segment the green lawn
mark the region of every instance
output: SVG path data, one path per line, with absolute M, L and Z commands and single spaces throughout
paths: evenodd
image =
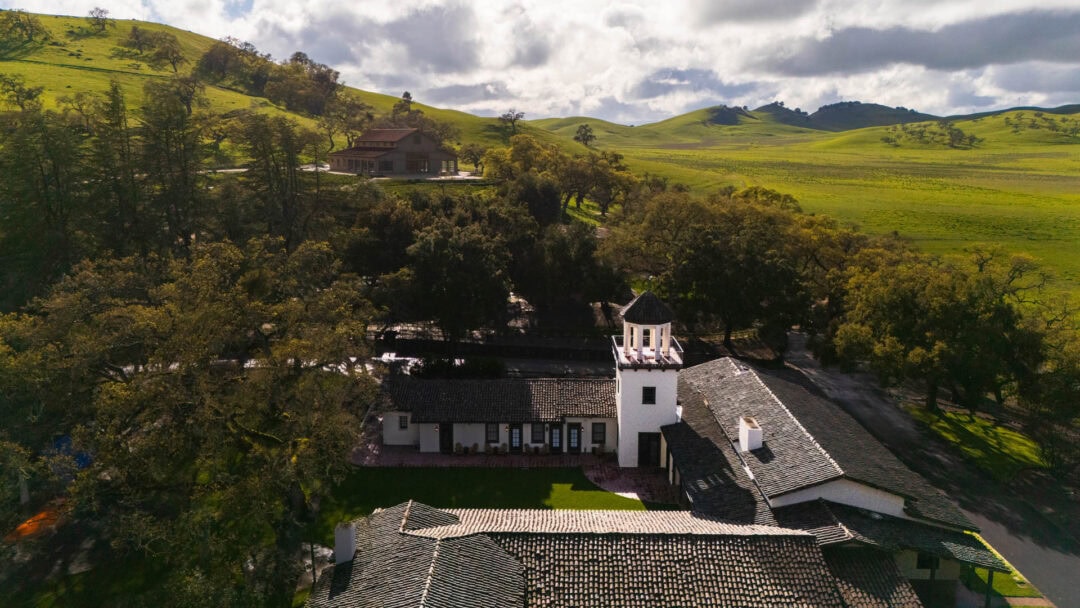
M 639 500 L 625 498 L 601 489 L 588 480 L 580 469 L 552 468 L 524 469 L 497 468 L 356 468 L 321 506 L 315 541 L 332 544 L 334 527 L 337 523 L 365 515 L 380 507 L 388 507 L 413 499 L 434 507 L 447 508 L 588 509 L 645 510 L 647 506 Z
M 1040 593 L 1018 572 L 1014 569 L 1008 574 L 998 572 L 994 574 L 992 589 L 992 595 L 997 595 L 1003 597 L 1042 597 Z M 968 570 L 962 574 L 961 581 L 971 590 L 981 595 L 985 595 L 988 572 L 982 568 Z M 1012 567 L 1001 555 L 980 536 L 976 534 L 979 539 L 987 548 Z
M 1006 427 L 997 425 L 990 420 L 958 411 L 944 411 L 938 416 L 923 407 L 910 404 L 905 406 L 905 410 L 944 439 L 957 447 L 967 458 L 1002 482 L 1008 482 L 1021 470 L 1034 467 L 1040 468 L 1045 466 L 1038 453 L 1036 444 L 1027 436 Z

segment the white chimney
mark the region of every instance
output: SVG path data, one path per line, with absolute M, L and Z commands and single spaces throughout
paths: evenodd
M 335 539 L 334 550 L 335 564 L 341 564 L 353 560 L 356 550 L 356 523 L 351 521 L 337 524 L 335 528 Z
M 762 429 L 754 418 L 749 416 L 744 416 L 739 419 L 739 450 L 742 452 L 751 451 L 762 447 L 763 435 Z

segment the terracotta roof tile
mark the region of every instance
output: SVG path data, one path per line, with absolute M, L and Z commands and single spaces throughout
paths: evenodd
M 493 606 L 539 608 L 657 606 L 730 606 L 755 607 L 790 606 L 840 607 L 844 604 L 815 538 L 810 534 L 764 526 L 740 526 L 684 512 L 526 511 L 465 509 L 439 510 L 413 502 L 377 512 L 358 521 L 356 559 L 335 567 L 321 577 L 307 605 L 313 608 L 348 607 Z
M 752 415 L 763 428 L 762 448 L 738 454 L 745 460 L 761 490 L 770 498 L 844 477 L 905 497 L 905 511 L 914 516 L 972 530 L 977 529 L 944 495 L 907 467 L 855 420 L 835 404 L 808 391 L 803 387 L 729 358 L 723 358 L 682 370 L 679 378 L 681 394 L 693 391 L 699 393 L 727 437 L 737 444 L 739 417 Z
M 432 422 L 481 423 L 558 422 L 568 417 L 601 418 L 616 418 L 615 381 L 608 379 L 510 379 L 484 380 L 420 380 L 405 376 L 385 381 L 384 387 L 396 409 L 411 412 L 413 422 Z
M 844 605 L 819 549 L 798 536 L 688 536 L 491 534 L 495 541 L 524 564 L 526 606 L 546 608 L 664 606 L 735 606 L 747 608 L 787 606 L 823 607 Z
M 408 533 L 431 538 L 450 538 L 482 533 L 575 534 L 698 535 L 723 536 L 800 536 L 808 533 L 774 526 L 736 524 L 713 517 L 688 511 L 643 511 L 639 512 L 592 510 L 471 509 L 447 509 L 443 511 L 456 518 L 458 522 L 421 529 L 411 529 Z
M 777 524 L 761 492 L 747 473 L 730 442 L 703 401 L 700 393 L 689 389 L 685 383 L 679 383 L 679 402 L 683 408 L 681 422 L 661 428 L 680 475 L 681 486 L 692 502 L 692 508 L 696 511 L 738 523 Z
M 910 583 L 903 575 L 890 554 L 870 549 L 837 548 L 824 551 L 826 562 L 837 582 L 838 587 L 848 606 L 863 608 L 922 608 L 923 605 Z
M 816 535 L 820 544 L 827 545 L 854 542 L 889 552 L 904 549 L 914 550 L 961 562 L 1007 572 L 1007 566 L 974 535 L 912 520 L 904 519 L 827 501 L 819 500 L 778 508 L 774 512 L 780 525 L 806 530 Z

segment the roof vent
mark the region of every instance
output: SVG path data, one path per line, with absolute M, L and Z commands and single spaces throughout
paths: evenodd
M 763 430 L 754 417 L 748 416 L 744 416 L 739 418 L 739 450 L 742 452 L 752 451 L 762 447 L 763 439 Z
M 353 560 L 356 550 L 356 523 L 353 521 L 339 523 L 335 528 L 335 539 L 334 552 L 335 564 L 341 564 Z

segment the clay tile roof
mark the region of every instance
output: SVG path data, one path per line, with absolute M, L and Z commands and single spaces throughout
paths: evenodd
M 412 501 L 357 520 L 357 550 L 354 560 L 335 566 L 321 576 L 307 604 L 310 608 L 460 606 L 545 608 L 655 606 L 727 606 L 756 607 L 793 606 L 840 607 L 844 604 L 814 535 L 767 526 L 740 526 L 685 512 L 633 512 L 458 509 L 441 511 Z
M 491 534 L 495 541 L 524 565 L 526 606 L 552 608 L 679 606 L 737 606 L 745 608 L 774 608 L 778 606 L 837 607 L 845 605 L 819 549 L 797 536 L 723 536 Z
M 656 295 L 649 291 L 645 291 L 623 308 L 621 312 L 621 316 L 625 322 L 641 325 L 660 325 L 672 322 L 674 318 L 674 314 L 667 305 L 662 302 Z
M 518 534 L 595 534 L 662 535 L 749 536 L 801 536 L 806 532 L 764 525 L 741 525 L 689 511 L 645 511 L 637 512 L 594 510 L 470 509 L 445 509 L 445 513 L 454 517 L 457 521 L 424 529 L 413 529 L 408 533 L 433 538 L 451 538 L 483 533 Z
M 524 582 L 520 563 L 487 537 L 479 536 L 441 540 L 410 535 L 400 531 L 403 522 L 414 516 L 411 512 L 417 508 L 416 516 L 431 516 L 430 507 L 416 503 L 408 503 L 377 512 L 357 521 L 357 549 L 354 559 L 324 571 L 306 605 L 310 608 L 350 608 L 361 607 L 400 608 L 426 606 L 457 608 L 522 606 Z
M 393 128 L 391 129 L 371 129 L 365 132 L 358 138 L 354 140 L 354 146 L 360 147 L 367 142 L 397 142 L 417 131 L 415 128 Z
M 544 422 L 558 422 L 567 417 L 616 418 L 615 381 L 610 379 L 576 379 L 566 378 L 471 380 L 422 380 L 404 376 L 392 378 L 383 384 L 395 409 L 411 412 L 413 422 L 498 423 Z
M 765 385 L 754 370 L 729 358 L 723 358 L 685 369 L 679 375 L 680 388 L 685 383 L 686 389 L 700 392 L 704 402 L 727 437 L 733 441 L 738 441 L 738 419 L 743 416 L 753 416 L 763 429 L 763 446 L 757 450 L 739 453 L 752 472 L 761 491 L 771 498 L 782 494 L 842 477 L 844 472 L 829 454 Z
M 762 492 L 771 498 L 841 478 L 847 478 L 898 495 L 904 499 L 904 510 L 911 515 L 970 530 L 978 529 L 948 499 L 921 477 L 909 469 L 852 417 L 835 404 L 765 370 L 758 370 L 729 358 L 722 358 L 682 370 L 679 377 L 680 392 L 698 392 L 726 436 L 734 442 L 738 440 L 738 418 L 751 414 L 763 428 L 763 447 L 741 454 Z
M 820 544 L 827 545 L 855 542 L 887 552 L 909 549 L 1003 572 L 1009 571 L 1007 565 L 983 544 L 975 535 L 920 522 L 871 512 L 858 508 L 822 500 L 781 507 L 775 510 L 777 521 L 783 526 L 806 530 L 816 535 Z
M 687 389 L 685 383 L 680 382 L 678 398 L 683 410 L 681 422 L 661 428 L 680 474 L 681 487 L 689 496 L 694 511 L 724 519 L 732 522 L 777 525 L 773 515 L 761 492 L 750 478 L 730 442 L 697 392 Z
M 871 549 L 847 548 L 838 548 L 824 551 L 825 559 L 848 606 L 863 608 L 922 608 L 923 605 L 910 583 L 900 571 L 892 555 Z

